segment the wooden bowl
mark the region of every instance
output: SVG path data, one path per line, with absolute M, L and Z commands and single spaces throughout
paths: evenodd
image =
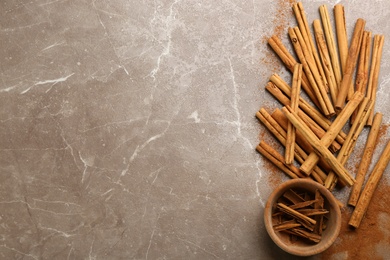
M 325 187 L 314 181 L 309 179 L 293 179 L 282 184 L 275 189 L 270 196 L 267 202 L 264 213 L 264 220 L 266 229 L 272 240 L 283 250 L 291 254 L 299 256 L 309 256 L 321 253 L 331 246 L 339 235 L 341 224 L 341 214 L 340 209 L 333 195 Z M 312 244 L 302 240 L 292 241 L 291 242 L 290 235 L 283 232 L 274 231 L 273 226 L 277 222 L 273 219 L 272 215 L 278 200 L 288 189 L 297 189 L 309 192 L 314 194 L 317 188 L 324 198 L 325 207 L 329 210 L 326 230 L 325 228 L 322 234 L 322 238 L 320 242 L 316 244 Z

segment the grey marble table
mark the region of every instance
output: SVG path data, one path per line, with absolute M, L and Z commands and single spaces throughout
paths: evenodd
M 287 44 L 287 27 L 295 24 L 290 7 L 290 1 L 276 0 L 226 1 L 157 0 L 153 1 L 111 0 L 3 0 L 0 4 L 0 185 L 0 259 L 291 259 L 289 255 L 277 248 L 269 238 L 264 228 L 262 214 L 267 197 L 275 187 L 265 162 L 255 150 L 264 129 L 254 116 L 261 106 L 274 107 L 281 106 L 263 89 L 270 75 L 277 72 L 288 82 L 291 78 L 266 44 L 266 38 L 277 32 Z M 357 17 L 366 18 L 368 30 L 388 36 L 390 31 L 389 17 L 390 1 L 341 1 L 345 5 L 349 34 Z M 390 77 L 390 49 L 386 43 L 384 49 L 377 108 L 384 113 L 384 123 L 390 123 L 389 83 Z M 332 6 L 340 1 L 304 1 L 310 21 L 319 17 L 317 9 L 322 3 Z M 373 248 L 372 254 L 388 255 L 390 250 Z M 333 257 L 345 258 L 349 252 L 340 252 Z M 276 180 L 288 180 L 281 173 L 277 173 Z

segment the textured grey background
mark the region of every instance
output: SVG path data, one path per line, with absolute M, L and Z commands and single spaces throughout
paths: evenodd
M 145 1 L 123 0 L 106 1 L 100 0 L 3 0 L 0 4 L 0 184 L 0 258 L 5 259 L 280 259 L 288 257 L 271 242 L 263 226 L 263 206 L 273 187 L 263 160 L 255 151 L 262 127 L 254 116 L 260 106 L 274 107 L 279 106 L 264 89 L 269 76 L 278 71 L 288 82 L 290 78 L 265 43 L 265 39 L 281 28 L 281 37 L 287 43 L 286 28 L 295 24 L 288 1 L 255 0 L 251 1 L 225 0 L 219 1 L 165 0 Z M 389 20 L 390 2 L 356 0 L 345 3 L 349 33 L 356 19 L 361 16 L 367 20 L 367 28 L 386 35 L 390 30 Z M 390 111 L 388 96 L 390 47 L 385 46 L 379 89 L 378 106 L 382 112 Z M 317 7 L 325 3 L 331 6 L 341 1 L 304 1 L 310 22 L 318 16 Z M 389 113 L 384 113 L 384 123 L 390 122 Z

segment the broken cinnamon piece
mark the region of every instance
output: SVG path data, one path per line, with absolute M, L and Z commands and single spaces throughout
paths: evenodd
M 292 209 L 295 209 L 296 210 L 311 206 L 318 201 L 316 200 L 310 200 L 306 201 L 303 202 L 293 205 L 288 206 Z
M 314 205 L 314 209 L 319 210 L 323 209 L 324 205 L 324 200 L 321 194 L 317 189 L 315 193 L 315 198 L 317 201 Z M 314 232 L 317 234 L 321 235 L 322 233 L 323 216 L 321 215 L 319 216 L 315 216 L 316 224 L 314 227 Z
M 294 204 L 294 205 L 305 201 L 304 198 L 303 198 L 291 189 L 290 189 L 286 191 L 282 196 L 287 199 Z
M 328 213 L 330 212 L 325 209 L 298 209 L 297 211 L 302 214 L 306 216 L 314 216 L 323 215 Z M 322 226 L 321 224 L 318 226 Z M 319 224 L 318 220 L 317 221 Z
M 292 221 L 287 221 L 280 224 L 274 225 L 273 227 L 275 231 L 280 231 L 284 230 L 298 227 L 303 226 L 299 223 L 298 223 L 294 220 Z
M 315 220 L 300 213 L 292 209 L 286 205 L 282 203 L 277 203 L 277 208 L 281 211 L 292 217 L 296 219 L 297 222 L 301 224 L 307 229 L 311 231 L 315 230 L 314 229 L 314 225 L 316 224 L 316 221 Z

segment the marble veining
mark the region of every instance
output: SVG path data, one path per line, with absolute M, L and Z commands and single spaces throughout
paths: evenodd
M 273 106 L 277 104 L 263 88 L 272 72 L 280 72 L 287 80 L 288 76 L 263 40 L 274 33 L 280 10 L 285 8 L 284 26 L 295 24 L 287 1 L 256 0 L 248 1 L 225 0 L 219 1 L 160 0 L 149 1 L 57 0 L 5 1 L 0 2 L 0 102 L 0 170 L 0 259 L 291 259 L 270 241 L 263 225 L 262 213 L 266 200 L 273 188 L 264 161 L 255 150 L 262 127 L 253 115 L 263 105 Z M 387 19 L 390 5 L 384 1 L 375 1 L 373 8 L 363 8 L 369 1 L 328 1 L 329 6 L 341 2 L 348 8 L 348 17 L 352 20 L 364 15 L 372 29 L 376 28 L 386 35 L 390 28 Z M 390 111 L 386 89 L 390 79 L 387 59 L 390 49 L 385 48 L 377 105 L 383 112 Z M 306 5 L 311 19 L 317 18 L 316 8 L 325 1 L 307 1 Z M 384 120 L 389 123 L 389 117 L 385 113 Z M 385 247 L 380 247 L 382 254 L 386 253 Z M 282 36 L 285 41 L 287 26 Z

